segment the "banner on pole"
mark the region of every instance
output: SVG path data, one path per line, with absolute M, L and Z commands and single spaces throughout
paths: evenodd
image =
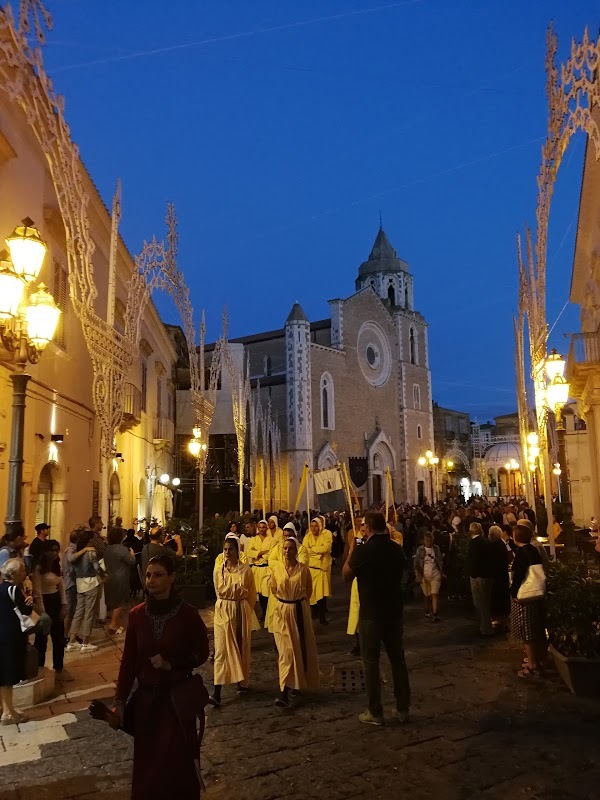
M 368 461 L 366 457 L 351 457 L 348 459 L 349 467 L 349 475 L 352 481 L 357 488 L 361 488 L 367 481 L 369 472 L 368 465 Z
M 300 508 L 300 500 L 304 491 L 306 485 L 309 469 L 309 465 L 305 463 L 303 470 L 299 487 L 297 494 L 295 503 L 293 507 L 292 511 L 298 511 Z
M 319 509 L 323 513 L 328 513 L 336 511 L 343 511 L 346 507 L 346 496 L 344 490 L 340 469 L 338 467 L 314 473 L 314 478 L 315 492 L 318 498 Z

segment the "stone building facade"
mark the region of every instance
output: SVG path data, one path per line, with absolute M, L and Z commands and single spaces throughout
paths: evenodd
M 260 392 L 261 405 L 268 406 L 281 431 L 281 463 L 268 465 L 274 477 L 264 508 L 289 507 L 294 503 L 305 462 L 315 471 L 345 461 L 355 478 L 355 491 L 364 507 L 384 500 L 386 468 L 390 469 L 396 501 L 414 502 L 429 495 L 428 473 L 416 464 L 419 456 L 433 445 L 432 403 L 426 320 L 414 307 L 413 277 L 406 262 L 399 258 L 381 228 L 368 258 L 359 268 L 353 295 L 329 301 L 331 316 L 311 323 L 298 303 L 294 304 L 283 328 L 232 340 L 232 345 L 243 345 L 254 393 Z M 253 507 L 261 507 L 260 489 L 255 483 L 252 500 Z M 251 475 L 256 475 L 256 465 L 251 465 Z

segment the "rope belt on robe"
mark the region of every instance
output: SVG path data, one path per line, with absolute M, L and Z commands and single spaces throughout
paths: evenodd
M 307 659 L 305 635 L 304 621 L 302 605 L 303 600 L 287 600 L 277 597 L 279 602 L 290 605 L 295 605 L 295 611 L 297 624 L 300 637 L 301 650 L 302 654 L 304 670 L 306 673 L 307 669 Z
M 243 637 L 243 616 L 241 612 L 241 604 L 242 600 L 238 600 L 231 598 L 220 598 L 220 599 L 236 603 L 235 620 L 235 631 L 236 641 L 241 655 L 242 651 Z
M 309 569 L 313 570 L 324 571 L 323 568 L 318 567 L 314 566 L 310 566 Z

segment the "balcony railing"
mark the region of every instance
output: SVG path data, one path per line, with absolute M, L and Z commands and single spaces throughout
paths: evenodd
M 125 384 L 123 402 L 123 418 L 121 428 L 123 430 L 127 430 L 140 423 L 142 410 L 142 398 L 140 390 L 131 383 Z
M 154 441 L 173 441 L 174 437 L 174 424 L 172 420 L 164 417 L 158 417 L 154 420 L 153 437 Z
M 580 333 L 572 334 L 569 356 L 569 363 L 573 365 L 578 364 L 591 364 L 600 362 L 600 337 L 597 331 L 593 333 Z

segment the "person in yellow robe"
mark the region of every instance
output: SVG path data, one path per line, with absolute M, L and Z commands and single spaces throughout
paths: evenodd
M 309 557 L 309 565 L 312 581 L 312 594 L 310 602 L 313 619 L 319 618 L 320 623 L 324 625 L 328 624 L 326 616 L 327 612 L 326 599 L 331 593 L 331 553 L 333 538 L 330 531 L 324 530 L 323 517 L 316 517 L 311 521 L 309 530 L 304 538 L 303 543 Z
M 358 628 L 360 605 L 357 580 L 355 577 L 351 585 L 351 590 L 347 629 L 347 634 L 355 637 L 355 644 L 349 652 L 349 655 L 360 656 L 360 645 L 358 632 Z M 349 545 L 349 538 L 353 536 L 357 539 L 357 543 L 362 542 L 365 534 L 365 530 L 364 519 L 355 519 L 355 529 L 349 528 L 346 535 L 347 545 Z
M 248 559 L 246 555 L 242 550 L 240 541 L 240 537 L 234 532 L 230 532 L 225 536 L 225 541 L 234 538 L 238 541 L 239 559 L 243 564 L 248 564 Z M 215 562 L 214 569 L 221 568 L 223 564 L 225 559 L 224 552 L 220 552 L 216 557 Z
M 240 693 L 248 690 L 251 656 L 251 632 L 260 628 L 254 609 L 256 602 L 256 591 L 251 568 L 240 560 L 238 536 L 231 534 L 224 539 L 223 558 L 220 566 L 215 565 L 213 576 L 216 595 L 214 614 L 214 690 L 209 701 L 215 706 L 221 706 L 221 686 L 236 683 Z
M 272 548 L 269 555 L 268 561 L 271 574 L 273 569 L 273 565 L 277 562 L 283 563 L 283 544 L 286 539 L 292 537 L 296 538 L 296 531 L 295 526 L 291 523 L 287 523 L 283 529 L 283 539 L 275 544 Z M 271 589 L 268 601 L 265 626 L 271 634 L 273 633 L 272 624 L 273 611 L 278 603 Z M 298 552 L 297 557 L 299 562 L 308 565 L 308 554 L 304 546 L 301 543 L 298 548 Z
M 282 542 L 284 537 L 283 531 L 279 526 L 278 518 L 274 514 L 268 517 L 267 523 L 268 527 L 268 532 L 272 538 L 274 543 Z
M 262 520 L 258 522 L 257 533 L 250 541 L 246 549 L 246 554 L 248 558 L 248 562 L 252 567 L 257 595 L 263 614 L 263 624 L 265 623 L 269 592 L 270 570 L 269 571 L 268 560 L 269 554 L 273 545 L 273 540 L 268 531 L 267 520 Z
M 273 616 L 273 630 L 279 657 L 278 662 L 280 695 L 275 701 L 278 706 L 289 707 L 289 691 L 315 689 L 319 688 L 319 675 L 318 658 L 309 602 L 312 592 L 311 569 L 298 561 L 299 542 L 295 537 L 288 537 L 283 544 L 283 562 L 274 562 L 271 580 L 271 586 L 277 602 Z

